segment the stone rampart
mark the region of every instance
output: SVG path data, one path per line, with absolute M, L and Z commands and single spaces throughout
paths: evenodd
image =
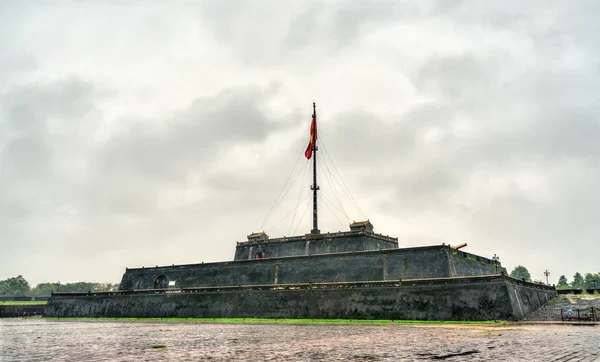
M 493 260 L 463 251 L 447 248 L 446 251 L 448 257 L 449 271 L 450 276 L 460 277 L 467 276 L 491 274 L 499 274 L 503 272 L 506 274 L 506 269 L 502 267 L 500 262 L 494 262 Z
M 500 273 L 491 260 L 463 252 L 452 254 L 453 249 L 447 246 L 439 245 L 424 247 L 348 252 L 342 253 L 259 259 L 261 260 L 242 260 L 230 262 L 209 263 L 141 268 L 128 268 L 123 276 L 120 286 L 121 290 L 156 289 L 166 287 L 170 281 L 170 286 L 176 288 L 270 284 L 337 282 L 380 281 L 406 279 L 436 278 L 458 276 L 488 275 Z
M 44 310 L 44 305 L 0 305 L 0 318 L 24 317 L 33 316 L 41 316 Z
M 500 275 L 491 276 L 390 281 L 373 281 L 361 282 L 207 287 L 127 292 L 83 293 L 54 293 L 44 311 L 44 316 L 55 317 L 161 317 L 238 318 L 314 318 L 424 320 L 501 320 L 521 318 L 524 312 L 533 308 L 540 302 L 551 299 L 556 293 L 553 288 L 537 285 L 528 285 Z M 537 301 L 532 300 L 532 295 L 537 295 Z
M 508 277 L 506 277 L 509 282 L 507 283 L 508 293 L 513 310 L 513 314 L 515 318 L 520 319 L 539 308 L 556 296 L 558 293 L 551 287 L 533 283 L 525 282 L 521 280 Z M 547 290 L 552 290 L 554 293 L 548 293 Z
M 395 248 L 398 249 L 398 244 L 397 239 L 375 233 L 364 231 L 348 231 L 328 234 L 308 235 L 274 239 L 263 241 L 258 240 L 245 242 L 238 242 L 236 249 L 234 260 L 248 260 L 253 259 L 311 255 L 357 251 L 364 251 Z

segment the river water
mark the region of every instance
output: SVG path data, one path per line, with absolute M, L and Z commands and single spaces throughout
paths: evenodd
M 0 361 L 196 361 L 200 360 L 221 361 L 241 360 L 246 361 L 300 361 L 323 360 L 354 361 L 421 361 L 425 360 L 520 361 L 557 361 L 600 360 L 600 326 L 512 325 L 487 325 L 483 326 L 463 325 L 369 325 L 362 324 L 332 325 L 236 324 L 121 322 L 95 321 L 90 322 L 45 320 L 40 318 L 0 319 Z M 163 348 L 154 348 L 159 345 L 167 346 Z

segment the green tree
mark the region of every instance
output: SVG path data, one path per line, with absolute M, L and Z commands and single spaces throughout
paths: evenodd
M 510 274 L 511 277 L 527 281 L 531 281 L 531 276 L 528 270 L 523 266 L 519 265 L 520 266 L 515 267 L 511 273 Z
M 94 286 L 95 283 L 89 282 L 76 282 L 74 283 L 70 283 L 62 284 L 61 283 L 59 292 L 82 292 L 95 291 Z
M 585 283 L 584 279 L 580 273 L 579 272 L 575 272 L 577 273 L 573 276 L 573 282 L 571 283 L 571 287 L 575 289 L 584 289 L 585 287 Z
M 40 283 L 34 288 L 30 291 L 31 296 L 41 297 L 50 296 L 52 292 L 56 292 L 57 290 L 57 283 Z
M 82 282 L 77 282 L 73 283 L 60 284 L 60 292 L 92 292 L 105 291 L 109 291 L 113 290 L 113 283 L 108 283 Z M 118 284 L 117 287 L 118 290 Z
M 598 274 L 586 273 L 585 278 L 585 288 L 588 289 L 595 289 L 600 288 L 600 273 Z
M 107 283 L 81 282 L 67 283 L 58 285 L 61 282 L 55 283 L 49 283 L 47 282 L 38 284 L 35 288 L 31 289 L 30 294 L 32 296 L 50 296 L 52 292 L 86 292 L 90 291 L 94 292 L 101 291 L 107 291 L 118 290 L 119 284 Z
M 19 276 L 0 281 L 0 295 L 9 296 L 28 296 L 30 291 L 30 286 L 28 282 L 20 275 Z
M 565 275 L 561 275 L 559 278 L 558 283 L 556 287 L 558 289 L 568 289 L 569 287 L 568 281 Z

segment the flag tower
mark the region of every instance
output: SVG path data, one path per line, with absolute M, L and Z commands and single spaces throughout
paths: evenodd
M 311 189 L 313 192 L 313 229 L 311 230 L 311 234 L 320 234 L 318 227 L 318 221 L 317 194 L 319 187 L 317 184 L 317 165 L 316 152 L 318 148 L 316 144 L 317 138 L 317 126 L 316 105 L 313 101 L 313 112 L 311 125 L 310 130 L 310 138 L 309 143 L 305 152 L 305 156 L 308 160 L 313 156 L 313 184 L 311 185 Z

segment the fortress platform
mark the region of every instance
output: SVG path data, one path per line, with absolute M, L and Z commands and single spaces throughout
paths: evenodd
M 52 317 L 134 317 L 259 318 L 361 319 L 478 321 L 488 320 L 513 320 L 522 318 L 553 298 L 557 294 L 552 287 L 524 282 L 502 275 L 384 281 L 252 285 L 108 292 L 100 293 L 54 293 L 43 314 Z
M 54 317 L 129 317 L 270 318 L 368 319 L 462 320 L 494 320 L 521 319 L 557 295 L 553 287 L 517 280 L 506 276 L 506 271 L 499 262 L 460 250 L 445 244 L 410 248 L 398 248 L 396 239 L 374 234 L 368 230 L 353 230 L 343 233 L 312 235 L 290 238 L 254 240 L 250 234 L 248 242 L 238 243 L 234 260 L 226 262 L 132 268 L 126 268 L 118 292 L 84 293 L 54 293 L 45 308 L 44 315 Z

